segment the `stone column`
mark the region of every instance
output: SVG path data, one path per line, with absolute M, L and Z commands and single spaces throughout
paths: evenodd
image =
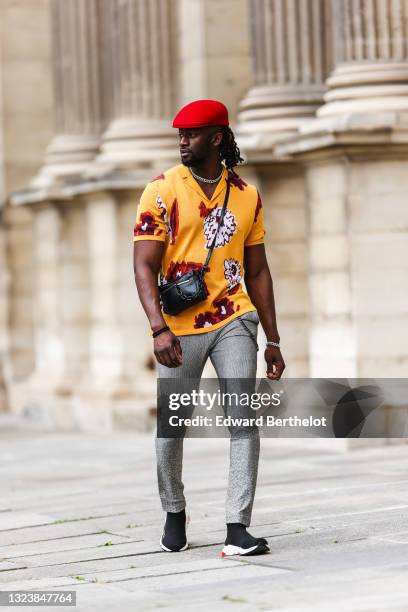
M 89 306 L 91 297 L 90 292 L 88 250 L 89 252 L 87 225 L 86 206 L 81 196 L 73 200 L 59 204 L 61 209 L 62 223 L 60 243 L 61 257 L 59 274 L 61 279 L 60 296 L 60 311 L 62 340 L 65 352 L 65 367 L 64 378 L 61 382 L 59 392 L 68 394 L 89 375 L 89 333 L 90 319 Z
M 86 376 L 82 376 L 79 384 L 76 389 L 76 410 L 75 419 L 80 429 L 94 429 L 109 430 L 112 426 L 112 395 L 120 388 L 123 372 L 123 335 L 118 313 L 118 234 L 117 203 L 112 192 L 92 192 L 84 196 L 86 202 L 85 213 L 85 238 L 87 243 L 88 261 L 89 305 L 88 303 L 89 331 L 88 341 L 89 351 Z
M 48 183 L 56 176 L 80 173 L 96 155 L 98 150 L 102 125 L 102 110 L 100 82 L 100 40 L 99 15 L 101 7 L 97 0 L 51 0 L 51 17 L 55 122 L 56 134 L 47 149 L 43 168 L 33 182 L 33 186 L 41 186 Z
M 408 126 L 408 0 L 332 0 L 335 69 L 327 81 L 329 88 L 315 120 L 300 129 L 297 134 L 276 146 L 275 157 L 302 163 L 306 173 L 306 190 L 309 228 L 309 293 L 311 301 L 310 334 L 310 376 L 372 376 L 391 377 L 400 376 L 408 361 L 406 296 L 408 289 L 406 266 L 408 255 L 406 197 L 407 188 Z M 387 299 L 379 302 L 374 298 L 378 285 Z
M 176 6 L 174 0 L 110 0 L 104 4 L 103 27 L 111 57 L 106 76 L 106 83 L 111 91 L 112 120 L 103 136 L 102 149 L 98 162 L 120 167 L 128 165 L 134 167 L 174 162 L 177 151 L 174 129 L 170 126 L 174 107 L 175 81 L 177 75 L 175 46 L 177 39 L 174 23 Z
M 6 262 L 6 266 L 3 272 L 6 276 L 7 290 L 7 362 L 9 371 L 7 378 L 14 383 L 23 380 L 31 374 L 35 364 L 34 345 L 33 296 L 35 283 L 34 278 L 34 264 L 33 260 L 34 244 L 33 219 L 32 210 L 27 207 L 19 206 L 14 207 L 6 206 L 2 211 L 4 223 L 4 247 Z
M 179 51 L 180 55 L 178 103 L 181 106 L 199 98 L 220 99 L 228 106 L 230 121 L 235 122 L 239 103 L 251 84 L 251 66 L 249 34 L 249 9 L 247 0 L 179 0 Z
M 132 262 L 133 246 L 128 229 L 133 227 L 135 214 L 135 203 L 140 197 L 140 189 L 121 192 L 110 190 L 95 191 L 84 195 L 85 209 L 79 207 L 74 215 L 70 208 L 71 229 L 64 232 L 71 245 L 65 244 L 76 257 L 69 258 L 65 265 L 65 312 L 64 321 L 70 326 L 65 330 L 66 372 L 75 380 L 73 401 L 70 405 L 73 423 L 81 430 L 109 430 L 113 427 L 126 428 L 130 426 L 145 429 L 150 416 L 147 408 L 155 407 L 156 383 L 151 339 L 148 333 L 148 323 L 138 299 L 134 283 Z M 87 258 L 87 269 L 80 263 Z M 67 376 L 67 390 L 71 387 Z M 79 246 L 81 240 L 86 247 Z
M 118 240 L 116 204 L 113 196 L 107 193 L 89 193 L 86 211 L 87 221 L 87 238 L 89 253 L 89 279 L 91 292 L 89 305 L 91 322 L 90 353 L 90 376 L 103 386 L 118 378 L 121 372 L 121 343 L 118 339 L 117 304 L 117 256 Z
M 81 422 L 77 415 L 78 405 L 77 388 L 89 380 L 89 307 L 88 252 L 86 218 L 82 199 L 75 200 L 38 203 L 34 205 L 33 228 L 34 237 L 33 244 L 33 260 L 32 281 L 34 286 L 33 299 L 28 300 L 28 311 L 34 310 L 34 334 L 35 356 L 32 374 L 11 386 L 10 403 L 12 410 L 52 429 L 68 430 L 77 429 Z
M 8 271 L 5 243 L 5 230 L 3 222 L 3 213 L 1 205 L 0 208 L 0 294 L 0 414 L 6 410 L 5 366 L 8 345 Z
M 322 0 L 250 0 L 251 31 L 253 66 L 253 85 L 241 103 L 239 118 L 238 134 L 244 149 L 249 152 L 267 150 L 278 140 L 297 129 L 299 125 L 313 118 L 322 101 L 330 56 L 326 51 L 325 33 L 326 23 L 326 3 Z
M 34 305 L 35 345 L 35 368 L 33 380 L 39 388 L 54 389 L 64 372 L 64 350 L 61 333 L 60 301 L 61 297 L 60 264 L 60 246 L 62 223 L 60 209 L 57 204 L 43 203 L 37 207 L 34 217 Z
M 305 165 L 305 189 L 307 200 L 308 231 L 307 242 L 308 293 L 310 301 L 309 332 L 309 377 L 355 377 L 360 375 L 357 342 L 358 332 L 356 328 L 353 271 L 350 233 L 349 202 L 349 166 L 338 161 L 328 159 L 321 163 Z
M 327 83 L 329 89 L 324 97 L 325 103 L 317 112 L 318 117 L 329 117 L 340 114 L 377 112 L 408 111 L 408 0 L 345 0 L 341 2 L 332 0 L 334 32 L 334 48 L 335 68 Z

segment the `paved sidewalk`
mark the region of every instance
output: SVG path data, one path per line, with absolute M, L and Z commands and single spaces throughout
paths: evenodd
M 191 521 L 189 531 L 190 550 L 172 554 L 161 552 L 159 543 L 164 517 L 157 498 L 153 435 L 131 433 L 100 436 L 85 434 L 46 434 L 0 428 L 0 589 L 75 589 L 78 597 L 76 609 L 83 612 L 152 610 L 158 608 L 173 610 L 218 610 L 351 611 L 406 611 L 408 607 L 407 571 L 408 567 L 408 445 L 333 453 L 316 449 L 304 450 L 270 439 L 262 441 L 260 471 L 251 532 L 269 538 L 271 554 L 245 559 L 220 559 L 220 551 L 224 537 L 224 504 L 229 440 L 186 440 L 184 478 Z M 29 607 L 33 612 L 45 608 Z

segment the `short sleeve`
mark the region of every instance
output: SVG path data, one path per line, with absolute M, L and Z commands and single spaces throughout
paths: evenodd
M 257 193 L 257 200 L 252 227 L 247 237 L 246 237 L 244 245 L 247 246 L 251 246 L 264 243 L 264 237 L 266 232 L 264 227 L 263 212 L 263 207 L 261 197 L 258 191 Z
M 151 240 L 166 241 L 165 208 L 158 192 L 157 183 L 156 181 L 147 185 L 142 194 L 137 209 L 133 233 L 134 237 L 134 241 L 145 240 Z

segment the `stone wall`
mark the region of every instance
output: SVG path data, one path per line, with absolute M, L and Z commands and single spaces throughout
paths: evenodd
M 33 251 L 32 230 L 33 212 L 30 206 L 21 208 L 10 206 L 6 199 L 15 189 L 24 189 L 37 171 L 54 128 L 51 75 L 49 0 L 26 2 L 19 0 L 3 0 L 0 4 L 0 197 L 0 261 L 1 265 L 0 282 L 0 370 L 6 379 L 9 395 L 16 384 L 30 376 L 34 366 L 33 273 Z
M 273 277 L 279 327 L 288 376 L 403 376 L 407 361 L 406 271 L 407 227 L 404 199 L 406 193 L 408 52 L 407 43 L 408 0 L 342 3 L 335 0 L 89 0 L 52 0 L 35 3 L 3 2 L 8 34 L 1 39 L 10 56 L 1 58 L 2 80 L 10 86 L 3 100 L 2 118 L 11 118 L 6 136 L 6 193 L 10 196 L 3 219 L 7 227 L 9 324 L 9 409 L 35 418 L 50 428 L 72 429 L 149 428 L 155 408 L 155 365 L 145 316 L 137 297 L 132 270 L 132 230 L 138 198 L 146 182 L 179 159 L 171 118 L 182 103 L 202 97 L 222 98 L 230 108 L 233 126 L 247 160 L 241 174 L 260 188 L 265 208 L 266 248 Z M 11 76 L 11 55 L 18 59 L 24 100 Z M 34 14 L 42 35 L 22 36 Z M 260 337 L 259 374 L 265 372 Z M 44 88 L 31 96 L 34 83 Z M 55 133 L 51 133 L 51 106 Z

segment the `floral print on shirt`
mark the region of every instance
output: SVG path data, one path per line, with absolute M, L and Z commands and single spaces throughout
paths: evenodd
M 157 240 L 163 243 L 159 285 L 172 282 L 192 270 L 201 270 L 218 228 L 227 176 L 231 181 L 230 195 L 224 220 L 217 235 L 216 248 L 210 263 L 211 271 L 203 277 L 207 286 L 207 299 L 174 316 L 163 313 L 164 320 L 176 335 L 200 334 L 218 329 L 241 314 L 255 309 L 243 286 L 244 270 L 244 247 L 264 243 L 263 211 L 261 199 L 256 187 L 241 179 L 236 172 L 225 169 L 214 198 L 206 198 L 189 171 L 183 164 L 178 164 L 155 177 L 145 188 L 141 196 L 136 215 L 134 240 Z
M 229 243 L 232 237 L 237 232 L 237 226 L 234 214 L 227 208 L 224 215 L 223 222 L 217 235 L 215 243 L 215 248 L 224 246 L 225 244 Z M 207 241 L 206 244 L 206 249 L 210 248 L 218 228 L 222 207 L 216 207 L 205 217 L 204 224 L 204 233 Z
M 257 201 L 254 218 L 254 223 L 256 222 L 260 211 L 262 207 L 262 201 L 259 192 L 258 193 Z
M 170 215 L 168 215 L 167 207 L 159 195 L 158 195 L 156 199 L 157 205 L 166 227 L 166 231 L 170 237 L 170 244 L 174 244 L 178 232 L 179 226 L 179 217 L 177 197 L 174 200 L 170 211 Z
M 206 218 L 216 207 L 216 206 L 212 208 L 207 207 L 203 201 L 201 201 L 199 205 L 200 217 Z
M 224 260 L 224 275 L 228 283 L 228 289 L 231 289 L 237 285 L 242 281 L 241 272 L 241 268 L 240 264 L 236 259 L 231 258 Z
M 155 218 L 150 212 L 146 211 L 140 215 L 140 222 L 135 224 L 134 229 L 134 236 L 153 235 L 156 228 L 158 228 L 158 224 L 155 220 Z
M 239 176 L 235 171 L 231 170 L 229 170 L 228 175 L 230 180 L 230 184 L 237 187 L 242 191 L 247 187 L 247 183 L 241 178 Z
M 171 261 L 165 275 L 165 281 L 168 282 L 175 280 L 180 277 L 184 274 L 192 270 L 198 271 L 203 269 L 204 264 L 191 261 L 185 261 L 177 262 Z M 207 271 L 210 270 L 209 266 Z
M 196 315 L 194 328 L 202 328 L 211 326 L 227 318 L 234 313 L 234 303 L 226 297 L 213 301 L 214 306 L 216 307 L 216 311 L 207 311 L 203 313 Z
M 159 180 L 164 180 L 165 178 L 165 176 L 162 172 L 161 174 L 157 176 L 150 181 L 150 183 L 152 183 Z

